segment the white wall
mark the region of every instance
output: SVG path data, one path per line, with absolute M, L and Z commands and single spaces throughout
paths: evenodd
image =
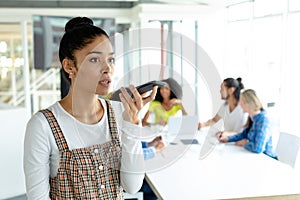
M 1 129 L 0 136 L 0 162 L 1 160 L 0 169 L 0 199 L 3 199 L 23 194 L 25 193 L 25 181 L 23 171 L 23 144 L 25 131 L 25 127 L 28 119 L 26 117 L 26 108 L 6 108 L 4 109 L 0 109 L 0 125 Z

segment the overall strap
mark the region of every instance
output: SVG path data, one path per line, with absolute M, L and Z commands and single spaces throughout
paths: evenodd
M 107 108 L 107 112 L 109 128 L 112 139 L 119 147 L 120 145 L 119 137 L 118 133 L 117 124 L 115 119 L 115 115 L 113 111 L 111 103 L 110 104 L 109 100 L 105 100 L 106 102 Z
M 59 151 L 69 150 L 69 148 L 68 146 L 65 138 L 57 121 L 52 112 L 48 109 L 43 109 L 45 110 L 40 110 L 39 112 L 43 113 L 43 114 L 46 118 L 49 124 L 55 139 L 56 143 L 58 147 Z

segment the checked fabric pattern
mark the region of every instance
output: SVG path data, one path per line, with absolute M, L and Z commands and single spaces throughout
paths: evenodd
M 58 172 L 56 177 L 50 178 L 50 195 L 51 199 L 67 200 L 76 199 L 124 199 L 123 189 L 120 185 L 120 176 L 119 172 L 121 156 L 121 149 L 115 117 L 110 102 L 106 101 L 108 113 L 109 128 L 112 140 L 101 145 L 97 144 L 89 147 L 69 150 L 68 144 L 56 119 L 51 111 L 46 109 L 41 111 L 46 118 L 50 126 L 57 145 L 60 152 L 60 162 Z

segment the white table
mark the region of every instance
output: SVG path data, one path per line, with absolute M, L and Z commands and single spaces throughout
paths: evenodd
M 249 152 L 242 147 L 239 147 L 232 144 L 217 144 L 211 153 L 203 159 L 199 159 L 199 154 L 204 142 L 204 133 L 199 133 L 200 137 L 196 138 L 202 143 L 199 145 L 182 145 L 179 136 L 175 142 L 178 145 L 168 145 L 162 153 L 158 153 L 155 158 L 146 161 L 147 166 L 146 179 L 156 194 L 161 199 L 167 200 L 186 199 L 191 200 L 195 199 L 199 200 L 208 199 L 227 199 L 240 198 L 259 197 L 268 199 L 272 196 L 283 195 L 293 195 L 291 199 L 300 199 L 300 195 L 293 194 L 300 194 L 300 174 L 289 166 L 269 157 L 264 154 L 257 154 Z

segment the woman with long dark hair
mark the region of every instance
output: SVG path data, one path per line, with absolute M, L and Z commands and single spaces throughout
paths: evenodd
M 178 111 L 182 111 L 183 116 L 184 115 L 188 115 L 182 103 L 182 89 L 181 87 L 176 80 L 172 78 L 167 78 L 169 79 L 165 79 L 161 81 L 166 83 L 165 84 L 165 85 L 160 87 L 158 90 L 154 101 L 150 102 L 149 108 L 142 121 L 143 126 L 148 126 L 152 124 L 148 121 L 151 112 L 155 114 L 154 124 L 166 125 L 170 116 L 172 116 L 176 115 Z
M 128 93 L 125 88 L 121 88 L 120 98 L 122 102 L 115 102 L 98 98 L 98 95 L 106 95 L 110 89 L 112 76 L 114 72 L 114 52 L 108 36 L 101 28 L 94 26 L 91 19 L 84 17 L 77 17 L 72 19 L 66 24 L 65 33 L 60 43 L 59 54 L 64 76 L 70 81 L 70 88 L 66 96 L 46 109 L 36 113 L 27 124 L 24 149 L 24 167 L 26 182 L 27 197 L 34 200 L 41 199 L 123 199 L 123 190 L 129 193 L 135 193 L 140 189 L 145 174 L 143 153 L 141 143 L 138 137 L 143 129 L 135 124 L 139 122 L 138 115 L 144 104 L 154 99 L 157 90 L 155 86 L 149 98 L 143 99 L 134 86 L 130 84 L 130 89 L 134 96 L 133 99 Z

